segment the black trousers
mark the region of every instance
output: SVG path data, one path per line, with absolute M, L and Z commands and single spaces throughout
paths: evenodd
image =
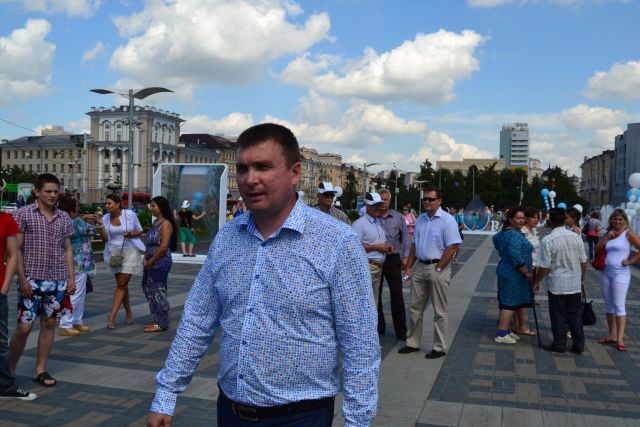
M 555 295 L 548 291 L 548 297 L 550 317 L 553 336 L 553 347 L 560 350 L 566 350 L 566 345 L 567 339 L 566 330 L 567 324 L 571 333 L 573 344 L 573 349 L 581 351 L 584 349 L 585 340 L 582 322 L 582 314 L 581 293 L 570 294 L 566 295 Z
M 386 257 L 383 267 L 381 280 L 379 289 L 380 295 L 378 307 L 378 332 L 382 334 L 386 329 L 385 319 L 382 307 L 382 291 L 385 277 L 389 286 L 392 317 L 395 334 L 398 339 L 406 340 L 407 331 L 405 305 L 402 290 L 402 271 L 401 258 L 399 254 L 391 254 Z

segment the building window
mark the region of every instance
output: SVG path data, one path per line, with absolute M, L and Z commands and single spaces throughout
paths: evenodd
M 60 156 L 63 160 L 65 157 L 65 150 L 60 150 Z
M 56 163 L 52 164 L 52 172 L 56 172 L 56 164 L 54 164 Z
M 36 172 L 40 173 L 41 170 L 40 165 L 41 164 L 37 164 L 36 167 Z
M 11 157 L 11 151 L 6 151 L 6 157 L 8 161 Z
M 31 164 L 29 164 L 29 171 L 32 172 L 33 170 L 33 165 Z
M 49 152 L 50 151 L 46 150 L 44 152 L 44 158 L 47 159 L 49 158 Z
M 25 151 L 21 151 L 21 158 L 24 159 L 25 159 Z
M 48 172 L 48 163 L 45 163 L 44 166 L 44 172 Z

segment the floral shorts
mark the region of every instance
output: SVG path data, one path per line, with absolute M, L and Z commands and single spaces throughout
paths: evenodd
M 38 280 L 26 277 L 32 288 L 32 294 L 31 298 L 24 298 L 18 291 L 18 303 L 17 310 L 18 314 L 17 321 L 19 323 L 26 324 L 33 323 L 38 316 L 47 317 L 58 319 L 64 314 L 72 313 L 72 307 L 69 295 L 66 292 L 68 280 Z

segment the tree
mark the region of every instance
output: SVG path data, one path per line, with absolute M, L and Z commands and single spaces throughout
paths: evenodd
M 36 178 L 39 174 L 32 171 L 29 171 L 17 166 L 18 165 L 14 165 L 10 167 L 3 168 L 0 172 L 0 178 L 4 178 L 6 182 L 11 183 L 35 183 Z
M 356 178 L 353 172 L 349 171 L 346 177 L 346 184 L 343 190 L 343 194 L 341 198 L 343 205 L 346 209 L 355 209 L 358 194 L 357 187 Z
M 427 181 L 422 184 L 423 188 L 427 186 L 436 186 L 437 184 L 436 173 L 432 166 L 432 164 L 427 158 L 420 167 L 420 173 L 418 177 L 418 181 Z

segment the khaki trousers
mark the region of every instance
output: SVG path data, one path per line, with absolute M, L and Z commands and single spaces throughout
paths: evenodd
M 410 307 L 411 329 L 407 341 L 407 346 L 420 348 L 424 312 L 430 302 L 434 305 L 434 340 L 433 349 L 438 351 L 447 352 L 447 340 L 448 325 L 447 310 L 447 293 L 451 277 L 451 268 L 449 264 L 441 273 L 435 270 L 436 264 L 428 265 L 418 262 L 413 267 L 411 286 L 411 303 Z
M 377 310 L 379 300 L 379 296 L 380 284 L 382 273 L 382 268 L 369 263 L 369 267 L 372 283 L 372 289 L 374 297 L 375 306 Z

